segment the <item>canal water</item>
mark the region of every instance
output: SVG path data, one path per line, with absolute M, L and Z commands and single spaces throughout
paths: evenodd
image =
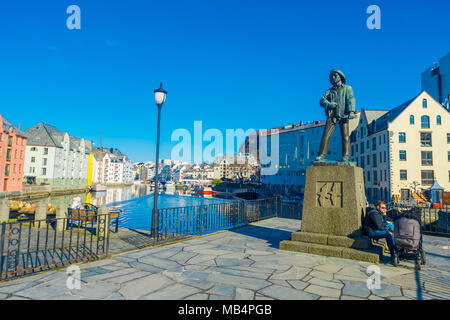
M 120 208 L 122 212 L 119 217 L 119 227 L 143 230 L 150 230 L 151 226 L 151 216 L 154 204 L 154 197 L 149 185 L 140 184 L 136 184 L 128 187 L 108 188 L 106 192 L 96 193 L 78 194 L 48 199 L 48 202 L 56 205 L 62 203 L 68 207 L 70 207 L 75 197 L 80 197 L 82 203 L 90 203 L 96 206 L 100 206 L 105 205 L 109 207 Z M 224 202 L 231 202 L 228 200 L 213 198 L 206 198 L 198 196 L 192 196 L 187 194 L 183 191 L 176 191 L 172 193 L 161 193 L 158 197 L 158 209 L 193 206 Z

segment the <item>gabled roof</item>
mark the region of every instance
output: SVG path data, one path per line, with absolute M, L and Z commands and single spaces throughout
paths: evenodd
M 379 118 L 388 112 L 388 110 L 369 110 L 363 109 L 363 112 L 367 121 L 367 124 L 369 124 L 373 121 Z
M 375 121 L 375 131 L 373 132 L 377 132 L 388 129 L 388 123 L 393 121 L 411 104 L 420 94 L 413 98 L 392 109 L 377 119 Z
M 55 136 L 59 130 L 54 127 L 48 125 L 44 123 L 39 123 L 35 125 L 24 131 L 24 133 L 27 137 L 27 145 L 42 146 L 47 146 L 58 147 L 62 148 L 61 144 Z
M 7 120 L 4 118 L 0 116 L 1 120 L 2 120 L 3 130 L 5 131 L 9 131 L 9 128 L 12 128 L 15 133 L 20 136 L 25 136 L 23 132 L 13 125 Z
M 63 148 L 63 144 L 65 133 L 61 131 L 55 127 L 41 122 L 35 125 L 24 131 L 24 133 L 27 138 L 27 145 L 42 146 L 47 146 L 54 147 Z M 69 135 L 69 146 L 71 150 L 78 150 L 81 143 L 81 139 Z M 85 139 L 85 152 L 88 153 L 92 152 L 92 142 Z

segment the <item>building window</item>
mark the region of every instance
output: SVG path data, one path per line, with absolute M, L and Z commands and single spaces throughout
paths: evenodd
M 361 142 L 360 146 L 361 154 L 364 154 L 364 142 Z
M 367 155 L 367 165 L 370 165 L 370 157 L 371 156 Z
M 381 134 L 379 137 L 379 145 L 381 145 Z
M 429 116 L 424 115 L 424 116 L 421 117 L 421 128 L 430 128 L 430 121 Z
M 355 152 L 358 153 L 358 144 L 355 144 Z M 450 135 L 449 133 L 448 136 L 448 140 L 450 136 Z
M 371 180 L 371 173 L 369 170 L 367 173 L 367 181 L 370 182 Z
M 421 146 L 432 146 L 432 139 L 431 132 L 421 132 Z
M 377 171 L 373 171 L 373 184 L 377 184 L 378 182 L 377 175 Z
M 369 151 L 370 148 L 370 140 L 369 140 L 366 142 L 366 146 Z
M 44 148 L 44 153 L 42 154 L 47 155 L 48 153 L 48 148 Z
M 8 177 L 10 172 L 10 166 L 11 165 L 7 164 L 5 166 L 5 176 Z
M 372 150 L 376 150 L 376 139 L 375 136 L 372 140 Z
M 421 161 L 423 166 L 432 166 L 433 164 L 432 155 L 432 151 L 421 151 Z
M 427 108 L 427 99 L 424 98 L 422 102 L 422 104 L 423 108 Z
M 384 151 L 384 160 L 385 164 L 387 160 L 386 154 L 386 151 Z
M 354 145 L 352 145 L 351 148 L 351 156 L 354 156 Z
M 406 158 L 406 150 L 400 150 L 399 153 L 399 159 L 400 161 L 404 161 L 408 160 Z
M 43 164 L 44 166 L 47 165 L 47 158 L 43 158 Z
M 13 139 L 12 136 L 9 136 L 8 139 L 8 146 L 10 146 L 11 147 L 13 143 Z
M 384 180 L 387 181 L 387 172 L 388 171 L 384 170 Z
M 379 156 L 379 162 L 382 163 L 382 154 L 380 151 Z
M 386 144 L 386 135 L 383 135 L 383 144 Z
M 32 151 L 36 151 L 37 150 L 36 147 L 31 147 L 30 151 L 31 150 Z
M 31 163 L 35 163 L 35 157 L 31 157 Z
M 364 156 L 361 156 L 360 165 L 361 163 L 361 168 L 364 168 L 365 164 L 364 163 Z
M 372 163 L 373 161 L 372 165 L 373 167 L 377 167 L 377 158 L 376 154 L 373 154 L 372 157 L 373 159 Z
M 424 186 L 430 186 L 433 184 L 434 180 L 434 171 L 432 170 L 422 170 L 421 173 L 421 184 Z
M 11 161 L 11 149 L 7 149 L 6 160 L 7 161 Z
M 448 160 L 450 163 L 450 151 L 448 151 Z
M 399 135 L 399 143 L 405 143 L 406 141 L 406 133 L 404 132 L 400 132 Z
M 441 117 L 439 114 L 436 119 L 436 121 L 437 125 L 441 125 Z
M 46 175 L 46 168 L 42 168 L 42 175 Z
M 410 115 L 410 124 L 412 124 L 413 126 L 414 122 L 414 115 Z
M 450 133 L 447 133 L 447 143 L 450 143 Z

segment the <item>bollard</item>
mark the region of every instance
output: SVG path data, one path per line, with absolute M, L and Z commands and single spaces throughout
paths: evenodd
M 36 203 L 35 216 L 35 222 L 34 226 L 37 227 L 44 228 L 46 227 L 47 211 L 47 205 L 46 201 L 39 201 Z
M 0 223 L 9 221 L 10 211 L 10 200 L 6 199 L 1 199 L 0 202 Z
M 57 205 L 56 214 L 56 231 L 58 232 L 62 232 L 66 229 L 67 223 L 67 208 L 63 201 L 62 201 Z
M 97 236 L 102 238 L 108 235 L 109 231 L 110 217 L 109 213 L 109 209 L 105 206 L 101 206 L 98 210 L 97 225 Z

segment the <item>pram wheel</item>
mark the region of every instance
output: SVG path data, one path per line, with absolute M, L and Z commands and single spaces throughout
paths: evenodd
M 425 265 L 426 263 L 425 251 L 423 249 L 421 252 L 421 259 L 422 265 Z

